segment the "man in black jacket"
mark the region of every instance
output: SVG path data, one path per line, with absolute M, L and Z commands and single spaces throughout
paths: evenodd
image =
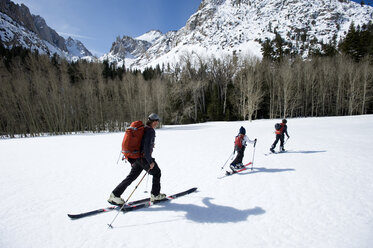
M 153 150 L 155 142 L 155 129 L 159 124 L 160 117 L 156 114 L 153 113 L 149 115 L 148 120 L 146 124 L 143 137 L 141 143 L 141 151 L 144 155 L 142 157 L 135 160 L 129 161 L 131 164 L 131 170 L 127 177 L 114 189 L 108 200 L 109 203 L 118 205 L 125 204 L 124 200 L 120 197 L 127 187 L 140 175 L 143 170 L 148 171 L 149 174 L 153 176 L 152 184 L 151 197 L 151 201 L 160 200 L 164 199 L 166 195 L 160 192 L 161 187 L 160 185 L 161 171 L 152 155 Z
M 287 124 L 286 126 L 287 120 L 285 119 L 283 119 L 281 125 L 279 129 L 275 131 L 276 135 L 276 138 L 270 149 L 271 152 L 274 153 L 275 153 L 275 150 L 274 150 L 279 140 L 280 140 L 280 152 L 285 152 L 284 145 L 284 139 L 285 133 L 289 139 L 290 136 L 288 135 L 287 128 Z

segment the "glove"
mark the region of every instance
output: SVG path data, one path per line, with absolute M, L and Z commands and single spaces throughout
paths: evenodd
M 256 137 L 254 141 L 256 144 L 257 140 Z

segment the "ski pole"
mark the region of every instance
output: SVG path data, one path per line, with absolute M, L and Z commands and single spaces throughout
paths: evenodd
M 255 156 L 255 151 L 257 139 L 256 141 L 255 139 L 253 153 L 252 161 L 251 172 L 253 169 L 254 160 Z
M 286 143 L 288 141 L 290 137 L 287 137 Z
M 117 163 L 117 165 L 121 156 L 122 151 L 121 150 L 118 158 Z
M 149 169 L 144 175 L 136 186 L 135 188 L 129 196 L 118 212 L 110 224 L 107 225 L 111 228 L 113 228 L 113 226 L 112 225 L 115 220 L 119 214 L 122 210 L 123 208 L 129 200 L 133 194 L 140 184 L 144 178 L 148 173 L 151 170 Z
M 147 189 L 148 187 L 149 173 L 147 176 L 146 187 L 144 193 L 148 193 Z
M 285 142 L 284 140 L 284 146 L 286 144 L 289 139 L 289 138 L 288 136 Z
M 224 168 L 226 164 L 229 160 L 234 154 L 234 150 L 233 153 L 229 156 L 227 160 L 221 168 L 222 170 Z

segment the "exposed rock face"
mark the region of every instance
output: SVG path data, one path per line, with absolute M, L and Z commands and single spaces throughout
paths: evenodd
M 0 0 L 0 11 L 7 15 L 19 24 L 29 30 L 35 33 L 43 40 L 45 40 L 54 45 L 63 51 L 67 51 L 64 38 L 58 35 L 57 32 L 52 29 L 48 26 L 43 18 L 39 16 L 32 15 L 29 10 L 28 7 L 23 4 L 20 5 L 16 4 L 9 0 Z
M 317 41 L 328 43 L 332 41 L 338 41 L 345 36 L 352 21 L 356 25 L 361 25 L 373 19 L 373 7 L 360 5 L 354 2 L 341 0 L 203 0 L 198 9 L 189 19 L 184 27 L 177 31 L 164 34 L 152 43 L 150 47 L 143 53 L 147 46 L 143 46 L 136 54 L 131 53 L 132 57 L 126 60 L 126 67 L 132 67 L 141 68 L 169 63 L 178 63 L 182 54 L 192 53 L 209 56 L 220 57 L 230 54 L 250 54 L 261 58 L 261 46 L 259 42 L 267 39 L 274 39 L 277 33 L 290 44 L 292 51 L 307 57 L 309 49 L 318 45 Z M 113 49 L 108 56 L 117 61 L 129 54 L 121 53 L 117 55 Z M 133 42 L 129 36 L 121 41 L 123 47 L 132 46 Z
M 112 45 L 111 50 L 110 48 L 110 53 L 117 55 L 120 58 L 132 57 L 131 56 L 137 57 L 146 52 L 147 50 L 151 45 L 151 43 L 147 41 L 141 40 L 137 40 L 131 37 L 127 36 L 123 36 L 123 38 L 117 37 L 117 39 Z
M 21 46 L 28 48 L 32 50 L 36 50 L 40 53 L 46 53 L 51 55 L 55 53 L 65 58 L 70 59 L 78 57 L 79 58 L 92 55 L 84 45 L 80 41 L 69 38 L 66 40 L 62 37 L 53 29 L 49 27 L 43 18 L 37 15 L 32 15 L 29 10 L 24 4 L 18 5 L 9 0 L 0 0 L 0 39 L 6 47 Z

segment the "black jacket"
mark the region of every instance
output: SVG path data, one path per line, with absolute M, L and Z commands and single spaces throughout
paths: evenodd
M 288 138 L 289 136 L 287 130 L 287 126 L 286 123 L 283 127 L 281 135 L 287 134 L 286 135 Z
M 153 162 L 152 154 L 155 142 L 155 131 L 152 127 L 148 126 L 145 126 L 144 134 L 142 139 L 141 146 L 141 151 L 143 154 L 143 156 L 149 164 Z

